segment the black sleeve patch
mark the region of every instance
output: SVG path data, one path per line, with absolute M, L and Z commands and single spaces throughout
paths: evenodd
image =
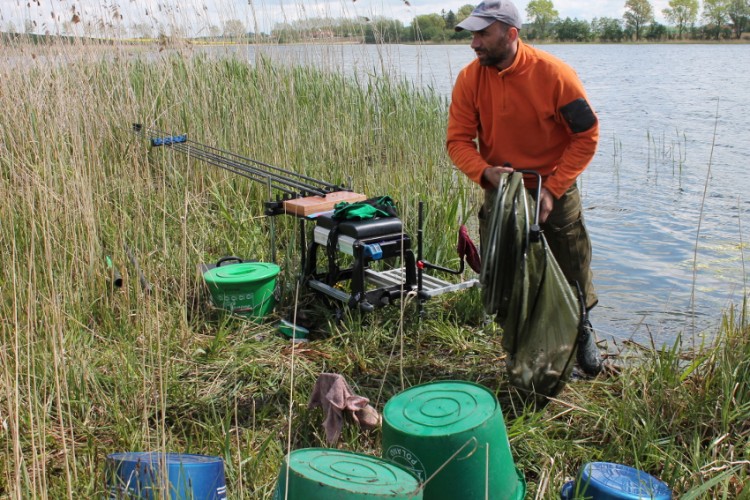
M 578 98 L 562 107 L 560 111 L 563 117 L 568 124 L 573 133 L 578 133 L 586 131 L 592 128 L 597 122 L 597 118 L 593 111 L 590 107 L 586 100 L 582 98 Z

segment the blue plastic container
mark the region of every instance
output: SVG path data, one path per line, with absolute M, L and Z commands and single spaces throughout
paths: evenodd
M 561 500 L 575 500 L 579 499 L 594 500 L 672 500 L 672 493 L 668 485 L 643 471 L 625 465 L 605 462 L 593 462 L 584 465 L 575 481 L 571 481 L 565 484 L 561 492 Z
M 105 472 L 110 500 L 136 499 L 155 500 L 166 498 L 173 500 L 225 500 L 227 496 L 223 460 L 219 457 L 191 454 L 147 452 L 124 452 L 110 454 L 107 458 Z

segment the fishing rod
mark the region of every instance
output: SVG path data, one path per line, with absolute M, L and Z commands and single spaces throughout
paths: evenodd
M 133 132 L 147 136 L 152 147 L 164 146 L 193 157 L 212 165 L 242 176 L 254 181 L 264 183 L 274 190 L 281 192 L 284 199 L 301 198 L 312 196 L 325 196 L 331 193 L 345 191 L 351 191 L 351 189 L 304 175 L 256 160 L 190 140 L 186 134 L 172 135 L 153 128 L 146 128 L 141 124 L 133 124 Z M 282 213 L 280 199 L 275 203 L 270 203 L 268 215 L 276 215 Z
M 451 283 L 435 276 L 425 275 L 424 270 L 435 270 L 457 275 L 463 272 L 463 255 L 458 271 L 432 264 L 422 259 L 422 202 L 419 209 L 418 256 L 411 249 L 411 238 L 404 232 L 402 221 L 396 216 L 356 219 L 336 218 L 334 208 L 341 203 L 368 203 L 367 195 L 352 192 L 350 188 L 327 182 L 190 140 L 186 134 L 173 135 L 134 123 L 133 132 L 148 137 L 151 147 L 164 146 L 268 186 L 270 197 L 272 190 L 280 191 L 275 200 L 265 202 L 265 215 L 271 216 L 287 214 L 299 217 L 300 279 L 310 288 L 352 307 L 367 311 L 389 304 L 395 299 L 416 291 L 420 303 L 436 295 L 478 285 L 478 280 L 472 279 L 458 283 Z M 401 260 L 399 267 L 387 266 L 383 271 L 370 267 L 372 262 L 389 259 Z M 270 217 L 271 261 L 275 261 L 275 234 L 273 217 Z M 319 268 L 317 254 L 319 250 L 324 250 L 327 263 Z M 341 253 L 349 255 L 345 268 L 339 266 L 338 256 Z M 307 237 L 306 222 L 315 225 L 309 245 Z M 348 281 L 350 290 L 345 291 L 338 285 Z

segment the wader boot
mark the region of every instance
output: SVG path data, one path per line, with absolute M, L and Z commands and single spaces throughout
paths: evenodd
M 585 374 L 592 376 L 598 375 L 602 369 L 602 362 L 600 353 L 596 341 L 594 329 L 587 315 L 582 319 L 581 323 L 577 348 L 577 360 L 578 364 Z

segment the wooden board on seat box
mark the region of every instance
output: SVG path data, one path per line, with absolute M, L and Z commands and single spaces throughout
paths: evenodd
M 284 201 L 283 205 L 286 213 L 294 214 L 300 216 L 307 216 L 315 213 L 329 211 L 333 209 L 336 204 L 343 202 L 347 202 L 351 203 L 365 200 L 367 197 L 363 194 L 346 191 L 339 191 L 330 193 L 323 196 L 311 196 L 302 198 L 298 198 Z

